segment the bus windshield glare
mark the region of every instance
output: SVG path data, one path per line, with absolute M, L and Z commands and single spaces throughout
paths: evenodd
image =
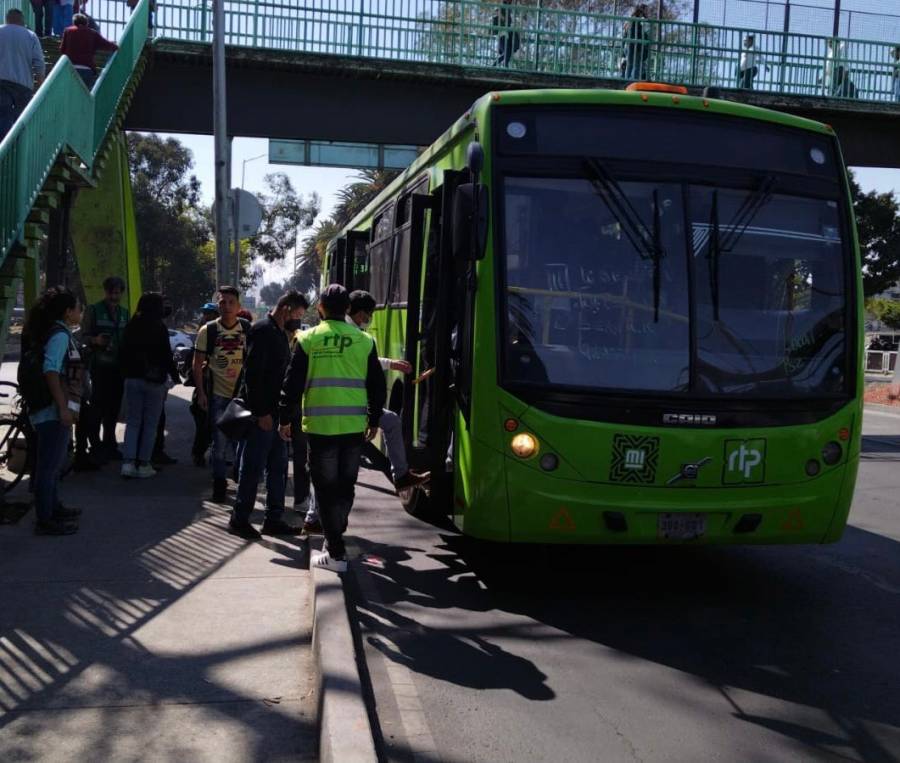
M 766 398 L 832 397 L 847 393 L 845 254 L 838 200 L 773 192 L 774 182 L 764 176 L 748 187 L 632 179 L 618 181 L 599 164 L 586 163 L 583 176 L 536 177 L 510 173 L 501 178 L 504 252 L 503 368 L 505 381 L 550 387 Z

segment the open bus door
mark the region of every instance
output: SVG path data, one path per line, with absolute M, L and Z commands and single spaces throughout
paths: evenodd
M 447 475 L 445 464 L 451 441 L 452 413 L 454 401 L 454 372 L 452 334 L 456 321 L 454 314 L 457 303 L 454 293 L 456 277 L 451 238 L 452 203 L 456 187 L 467 179 L 467 172 L 446 170 L 443 176 L 443 185 L 429 195 L 413 195 L 411 251 L 425 255 L 410 257 L 409 294 L 407 321 L 406 358 L 413 366 L 414 375 L 405 382 L 402 413 L 404 440 L 414 468 L 431 470 L 432 475 L 430 501 L 424 501 L 420 490 L 403 491 L 400 498 L 408 512 L 418 515 L 445 515 L 449 513 L 452 493 L 452 475 Z M 427 373 L 426 377 L 415 385 L 413 381 Z

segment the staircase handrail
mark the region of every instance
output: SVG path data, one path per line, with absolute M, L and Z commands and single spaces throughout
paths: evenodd
M 91 93 L 66 55 L 60 58 L 9 132 L 0 143 L 0 262 L 19 238 L 27 218 L 60 152 L 69 151 L 77 156 L 90 173 L 108 131 L 114 120 L 119 103 L 148 38 L 148 17 L 150 0 L 140 0 L 120 39 L 119 50 L 114 52 Z

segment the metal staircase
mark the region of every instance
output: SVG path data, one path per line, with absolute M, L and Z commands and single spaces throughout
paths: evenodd
M 46 237 L 51 245 L 61 235 L 58 226 L 63 228 L 72 189 L 95 186 L 101 179 L 117 140 L 118 131 L 146 64 L 149 0 L 140 0 L 118 42 L 119 49 L 110 56 L 92 90 L 88 91 L 68 58 L 59 56 L 58 41 L 44 41 L 49 74 L 11 130 L 0 143 L 0 358 L 5 348 L 10 317 L 20 285 L 24 283 L 26 305 L 30 305 L 40 289 L 39 249 Z

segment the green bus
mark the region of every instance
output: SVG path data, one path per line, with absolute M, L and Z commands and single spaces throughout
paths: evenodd
M 433 472 L 430 489 L 402 492 L 406 510 L 423 517 L 449 517 L 465 535 L 502 542 L 618 544 L 715 543 L 827 543 L 840 539 L 848 517 L 859 462 L 863 388 L 861 266 L 846 170 L 835 133 L 825 124 L 711 97 L 694 97 L 679 87 L 639 82 L 625 90 L 537 90 L 484 95 L 329 244 L 322 280 L 370 290 L 379 305 L 371 326 L 381 353 L 411 361 L 413 375 L 389 374 L 389 407 L 400 413 L 412 465 Z

